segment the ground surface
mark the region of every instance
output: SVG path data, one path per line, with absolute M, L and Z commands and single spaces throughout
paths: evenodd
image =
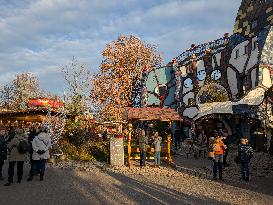
M 268 205 L 273 204 L 273 195 L 265 189 L 260 189 L 260 185 L 253 181 L 249 183 L 242 183 L 239 181 L 225 181 L 224 183 L 207 179 L 198 178 L 186 173 L 165 167 L 160 168 L 154 168 L 149 166 L 143 169 L 136 167 L 129 170 L 128 168 L 109 168 L 100 164 L 64 162 L 57 166 L 48 168 L 44 182 L 39 182 L 38 177 L 32 182 L 26 182 L 27 175 L 21 184 L 14 183 L 11 187 L 3 187 L 4 182 L 0 181 L 0 205 L 44 205 L 63 204 L 67 205 L 96 204 L 193 204 L 199 205 L 204 204 L 247 204 Z M 263 178 L 263 185 L 272 190 L 272 184 L 273 180 L 269 175 L 267 179 Z M 29 167 L 26 164 L 25 171 L 26 176 Z M 6 176 L 7 165 L 4 168 Z

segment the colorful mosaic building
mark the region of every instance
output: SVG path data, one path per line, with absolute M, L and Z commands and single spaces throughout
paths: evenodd
M 191 48 L 181 54 L 165 67 L 156 68 L 144 71 L 142 82 L 139 82 L 138 94 L 136 94 L 135 107 L 170 107 L 175 108 L 180 115 L 184 118 L 197 123 L 199 127 L 206 127 L 211 130 L 222 128 L 226 128 L 230 134 L 249 137 L 254 144 L 254 139 L 251 135 L 256 132 L 263 124 L 270 128 L 272 115 L 271 110 L 270 97 L 266 94 L 271 93 L 273 78 L 273 0 L 243 0 L 237 15 L 234 27 L 234 31 L 232 35 L 226 34 L 221 38 L 210 42 L 198 45 L 192 44 Z M 210 119 L 213 119 L 213 125 L 207 127 L 204 123 L 209 124 Z M 265 134 L 270 135 L 270 129 L 264 129 Z M 266 118 L 262 116 L 265 108 Z

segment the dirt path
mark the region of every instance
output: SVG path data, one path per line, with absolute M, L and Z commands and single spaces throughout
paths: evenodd
M 109 169 L 111 168 L 101 169 L 93 166 L 88 168 L 82 166 L 74 168 L 68 166 L 64 169 L 56 168 L 48 168 L 45 180 L 42 182 L 38 181 L 38 177 L 32 182 L 26 182 L 26 176 L 21 184 L 14 183 L 12 187 L 3 187 L 4 182 L 0 182 L 0 205 L 13 205 L 17 204 L 24 205 L 36 205 L 75 204 L 79 205 L 84 204 L 183 204 L 254 204 L 265 205 L 273 204 L 273 196 L 249 190 L 245 187 L 238 187 L 213 181 L 198 178 L 166 168 L 159 169 L 150 167 L 142 169 L 136 167 L 130 170 L 127 168 Z M 5 164 L 4 170 L 8 169 Z M 28 166 L 25 167 L 27 174 Z

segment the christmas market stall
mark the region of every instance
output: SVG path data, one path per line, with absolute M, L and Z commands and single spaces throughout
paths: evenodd
M 54 115 L 58 114 L 60 110 L 65 106 L 62 102 L 56 100 L 45 98 L 36 98 L 34 99 L 29 99 L 28 103 L 28 107 L 25 109 L 16 110 L 6 109 L 2 109 L 0 112 L 0 123 L 6 126 L 13 125 L 25 125 L 33 123 L 43 123 L 48 117 L 48 115 Z
M 163 158 L 167 160 L 168 164 L 172 164 L 171 153 L 171 123 L 175 121 L 180 121 L 181 123 L 182 119 L 179 115 L 174 109 L 168 108 L 125 108 L 124 114 L 123 118 L 129 122 L 128 127 L 128 151 L 127 149 L 128 155 L 128 165 L 130 168 L 131 164 L 131 159 L 139 159 L 139 157 L 133 157 L 132 154 L 140 153 L 138 144 L 136 143 L 132 145 L 133 140 L 137 141 L 137 136 L 132 136 L 133 130 L 133 123 L 137 121 L 138 122 L 142 122 L 142 126 L 146 123 L 148 127 L 152 127 L 154 125 L 151 123 L 158 121 L 162 122 L 166 122 L 168 126 L 168 130 L 167 137 L 162 147 L 162 148 L 161 152 L 167 155 Z M 151 147 L 146 151 L 149 153 L 153 153 L 154 149 Z M 154 157 L 149 157 L 152 158 Z

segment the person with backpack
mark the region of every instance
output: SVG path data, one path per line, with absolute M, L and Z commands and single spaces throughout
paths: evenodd
M 242 138 L 238 147 L 238 156 L 239 162 L 241 165 L 241 180 L 249 181 L 249 165 L 250 161 L 253 156 L 254 153 L 252 147 L 248 144 L 248 140 L 246 138 Z
M 4 180 L 3 176 L 2 175 L 2 168 L 4 164 L 4 162 L 7 158 L 7 152 L 6 137 L 6 133 L 5 129 L 1 129 L 0 132 L 0 180 Z
M 8 186 L 12 185 L 13 181 L 14 173 L 14 168 L 17 163 L 17 183 L 21 183 L 22 178 L 23 174 L 23 170 L 24 162 L 26 161 L 27 155 L 29 151 L 29 145 L 25 135 L 23 129 L 19 128 L 14 132 L 16 133 L 14 137 L 7 146 L 9 153 L 8 159 L 9 163 L 8 172 L 8 182 L 4 186 Z
M 51 139 L 49 134 L 49 130 L 48 126 L 44 125 L 45 126 L 41 129 L 41 133 L 33 139 L 32 144 L 33 152 L 32 156 L 33 162 L 28 180 L 28 181 L 32 181 L 34 176 L 36 174 L 37 166 L 40 173 L 40 181 L 43 181 L 44 177 L 46 160 L 50 158 L 49 150 L 51 146 Z

